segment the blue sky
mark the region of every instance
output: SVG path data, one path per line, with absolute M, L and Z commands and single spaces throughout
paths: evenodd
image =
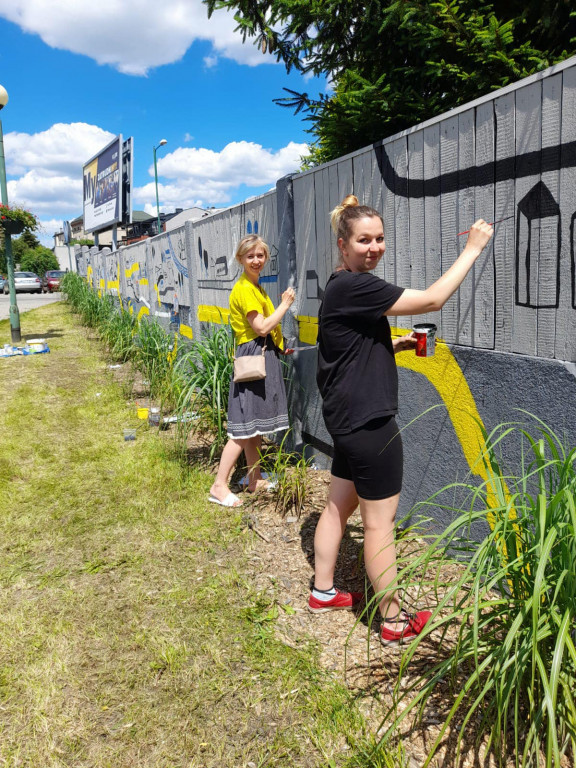
M 9 93 L 9 103 L 1 112 L 8 179 L 9 202 L 23 204 L 38 215 L 43 225 L 41 240 L 49 245 L 63 221 L 82 213 L 82 165 L 118 134 L 135 138 L 133 208 L 155 213 L 155 201 L 152 148 L 164 137 L 169 143 L 158 150 L 160 208 L 167 211 L 194 205 L 224 207 L 268 190 L 279 177 L 297 169 L 309 137 L 302 117 L 272 103 L 286 87 L 316 95 L 325 88 L 325 82 L 290 73 L 233 31 L 235 26 L 232 15 L 220 10 L 209 20 L 201 0 L 59 0 L 0 0 L 0 83 Z

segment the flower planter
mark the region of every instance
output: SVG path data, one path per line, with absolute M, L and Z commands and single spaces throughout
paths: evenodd
M 18 235 L 22 233 L 25 229 L 25 225 L 21 222 L 8 219 L 4 219 L 0 221 L 5 232 L 11 235 Z

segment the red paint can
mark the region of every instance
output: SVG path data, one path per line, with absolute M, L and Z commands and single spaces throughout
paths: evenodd
M 435 355 L 435 336 L 437 329 L 437 325 L 430 323 L 421 323 L 413 325 L 413 331 L 416 335 L 416 339 L 417 339 L 415 352 L 417 357 L 429 357 Z

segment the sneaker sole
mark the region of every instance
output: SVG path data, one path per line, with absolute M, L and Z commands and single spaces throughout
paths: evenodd
M 418 635 L 414 635 L 408 637 L 396 639 L 388 640 L 384 640 L 381 636 L 380 639 L 381 644 L 385 647 L 397 647 L 401 645 L 406 645 L 410 644 L 414 640 L 415 640 Z
M 348 611 L 352 610 L 354 606 L 335 606 L 320 608 L 315 608 L 308 606 L 309 612 L 314 613 L 320 613 L 331 612 L 337 610 L 348 610 Z

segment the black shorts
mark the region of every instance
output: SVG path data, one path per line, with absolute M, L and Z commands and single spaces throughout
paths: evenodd
M 333 435 L 334 455 L 331 472 L 335 477 L 353 481 L 358 497 L 369 500 L 380 500 L 400 493 L 402 487 L 403 467 L 403 451 L 401 435 L 393 415 L 373 420 L 350 433 Z

